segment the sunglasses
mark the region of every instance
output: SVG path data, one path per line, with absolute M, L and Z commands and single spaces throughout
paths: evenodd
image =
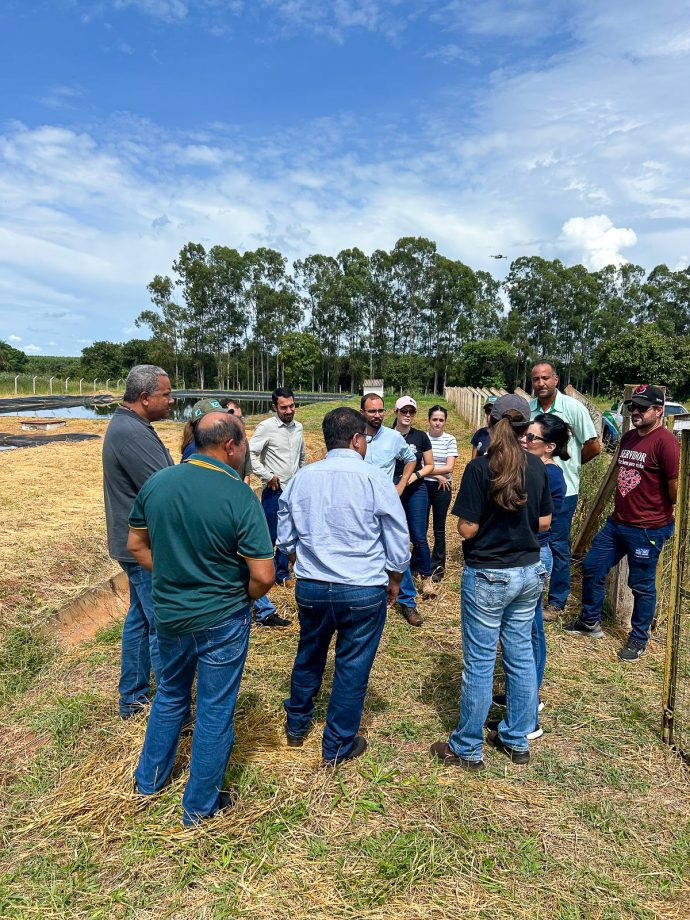
M 642 414 L 646 413 L 653 406 L 643 406 L 637 403 L 633 403 L 629 404 L 628 408 L 632 411 L 636 410 Z
M 541 441 L 547 443 L 545 438 L 536 435 L 528 432 L 523 436 L 529 444 L 535 441 Z
M 398 410 L 400 414 L 409 415 L 415 415 L 416 413 L 416 409 L 409 407 L 405 407 Z

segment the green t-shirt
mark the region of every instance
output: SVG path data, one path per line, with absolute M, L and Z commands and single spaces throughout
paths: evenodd
M 139 492 L 129 517 L 130 528 L 148 530 L 153 556 L 153 603 L 157 630 L 163 634 L 172 635 L 192 632 L 219 624 L 249 603 L 248 592 L 249 570 L 245 559 L 272 559 L 273 548 L 263 510 L 256 496 L 231 467 L 206 455 L 195 453 L 185 463 L 159 471 L 150 477 Z

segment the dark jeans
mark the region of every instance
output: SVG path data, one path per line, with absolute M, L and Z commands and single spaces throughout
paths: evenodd
M 314 700 L 321 686 L 331 638 L 336 633 L 334 677 L 328 707 L 322 745 L 323 756 L 326 761 L 346 756 L 350 751 L 360 723 L 369 677 L 386 619 L 386 588 L 382 586 L 352 586 L 298 579 L 296 589 L 300 628 L 300 638 L 292 673 L 290 698 L 284 703 L 287 715 L 287 731 L 299 737 L 308 731 L 314 712 Z
M 564 497 L 560 512 L 552 517 L 550 544 L 553 556 L 553 568 L 549 584 L 548 603 L 552 606 L 560 609 L 564 608 L 570 592 L 571 578 L 570 534 L 573 517 L 577 506 L 578 495 Z
M 119 562 L 128 577 L 130 594 L 130 606 L 125 618 L 122 635 L 121 658 L 121 675 L 119 683 L 119 712 L 123 718 L 138 712 L 149 702 L 152 666 L 157 684 L 160 680 L 160 660 L 154 620 L 151 572 L 134 562 Z
M 158 635 L 162 666 L 162 678 L 152 705 L 143 748 L 135 774 L 137 789 L 142 795 L 151 795 L 165 787 L 172 772 L 181 730 L 190 708 L 192 685 L 197 672 L 197 710 L 193 736 L 189 778 L 182 801 L 184 824 L 189 825 L 215 813 L 219 807 L 219 794 L 223 787 L 224 775 L 234 742 L 234 712 L 248 647 L 250 627 L 250 609 L 247 605 L 218 626 L 182 635 L 172 636 Z
M 436 480 L 428 479 L 425 482 L 428 494 L 427 525 L 428 530 L 430 513 L 433 515 L 433 533 L 434 543 L 431 555 L 431 566 L 432 572 L 438 568 L 445 569 L 446 557 L 446 520 L 452 497 L 451 489 L 442 488 Z
M 412 547 L 410 565 L 411 573 L 420 574 L 426 578 L 432 574 L 431 557 L 427 537 L 428 515 L 428 506 L 429 502 L 427 489 L 422 483 L 419 487 L 406 488 L 402 496 L 401 501 L 406 514 Z
M 656 570 L 659 557 L 665 541 L 672 536 L 674 528 L 672 523 L 659 528 L 642 528 L 616 523 L 609 518 L 596 536 L 583 562 L 583 583 L 581 619 L 586 622 L 600 621 L 604 601 L 606 577 L 611 568 L 627 555 L 629 569 L 628 584 L 634 596 L 634 603 L 629 638 L 646 644 L 656 608 Z
M 270 536 L 273 544 L 275 546 L 277 535 L 278 505 L 280 496 L 282 495 L 282 489 L 275 490 L 264 487 L 262 492 L 261 501 L 267 522 Z M 276 582 L 279 584 L 290 577 L 288 561 L 287 555 L 280 550 L 276 549 L 274 557 L 274 561 L 276 576 Z

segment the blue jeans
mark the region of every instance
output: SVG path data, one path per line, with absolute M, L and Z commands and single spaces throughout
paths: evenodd
M 404 490 L 401 500 L 406 515 L 412 546 L 410 568 L 412 572 L 421 574 L 425 578 L 429 577 L 432 572 L 430 551 L 427 538 L 429 495 L 424 483 L 417 486 L 409 487 Z
M 270 489 L 264 487 L 261 497 L 261 502 L 265 515 L 271 540 L 275 548 L 277 534 L 278 508 L 279 499 L 282 494 L 282 489 Z M 275 549 L 274 561 L 276 576 L 276 581 L 279 585 L 290 577 L 288 561 L 287 555 L 279 549 Z
M 139 711 L 150 701 L 151 673 L 152 666 L 157 685 L 160 680 L 161 666 L 154 620 L 151 572 L 134 562 L 119 562 L 129 579 L 130 605 L 125 618 L 122 635 L 121 660 L 121 675 L 118 688 L 120 716 L 126 717 Z
M 331 638 L 336 633 L 334 677 L 328 707 L 322 745 L 324 760 L 346 757 L 350 752 L 360 723 L 369 677 L 386 619 L 386 588 L 382 586 L 352 586 L 298 579 L 296 589 L 300 628 L 300 638 L 292 673 L 290 697 L 284 704 L 287 715 L 287 730 L 291 735 L 302 736 L 308 731 L 314 712 L 314 700 L 321 686 Z
M 416 608 L 416 589 L 409 565 L 404 571 L 399 588 L 397 603 L 402 606 Z
M 542 685 L 547 657 L 547 651 L 543 615 L 543 593 L 540 593 L 536 606 L 534 619 L 532 625 L 532 644 L 535 662 L 537 686 L 538 691 Z M 552 571 L 553 557 L 549 543 L 540 544 L 540 558 L 548 577 Z M 537 710 L 535 716 L 535 728 L 539 721 L 538 714 L 538 693 L 537 696 Z
M 506 684 L 507 705 L 505 717 L 498 725 L 499 738 L 517 751 L 528 751 L 526 734 L 533 729 L 537 702 L 536 670 L 531 638 L 532 622 L 538 597 L 544 586 L 546 571 L 540 562 L 529 566 L 504 569 L 475 569 L 464 566 L 461 585 L 463 667 L 459 722 L 449 739 L 449 745 L 455 754 L 467 760 L 481 761 L 483 748 L 483 729 L 492 701 L 493 674 L 498 642 L 500 637 Z
M 219 794 L 223 787 L 224 775 L 234 742 L 234 712 L 248 647 L 250 624 L 250 608 L 246 606 L 215 627 L 175 636 L 158 635 L 162 666 L 162 678 L 153 702 L 141 756 L 134 775 L 139 793 L 150 796 L 166 786 L 173 768 L 181 729 L 191 703 L 192 683 L 197 672 L 197 712 L 193 736 L 189 778 L 182 800 L 184 825 L 191 825 L 215 813 L 219 806 Z
M 276 609 L 268 594 L 267 594 L 251 602 L 254 617 L 257 622 L 261 622 L 274 613 L 275 613 Z
M 581 619 L 590 623 L 600 621 L 604 602 L 606 577 L 611 568 L 627 555 L 629 569 L 628 584 L 634 596 L 634 601 L 629 638 L 646 644 L 656 608 L 656 570 L 659 557 L 665 541 L 673 535 L 674 523 L 658 528 L 642 528 L 616 523 L 608 518 L 603 528 L 595 537 L 583 563 L 583 581 Z
M 564 608 L 570 592 L 571 582 L 570 536 L 572 521 L 577 505 L 578 495 L 564 497 L 560 511 L 552 517 L 550 544 L 553 555 L 553 568 L 549 586 L 548 603 L 552 606 L 560 609 Z
M 428 494 L 427 529 L 428 530 L 430 513 L 433 515 L 433 529 L 434 543 L 431 555 L 431 568 L 433 572 L 438 568 L 445 569 L 446 559 L 446 521 L 452 498 L 452 491 L 441 487 L 435 479 L 425 479 L 425 485 Z

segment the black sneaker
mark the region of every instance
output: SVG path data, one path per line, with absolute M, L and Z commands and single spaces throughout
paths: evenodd
M 443 741 L 438 741 L 431 745 L 430 750 L 431 755 L 435 757 L 443 764 L 457 766 L 464 770 L 476 772 L 485 769 L 485 765 L 483 760 L 469 760 L 456 755 L 452 750 L 447 742 Z
M 496 729 L 491 729 L 487 732 L 486 739 L 488 744 L 509 758 L 513 763 L 523 765 L 529 763 L 530 757 L 529 751 L 519 751 L 510 746 L 503 743 L 500 738 Z
M 366 739 L 362 736 L 356 735 L 354 739 L 352 748 L 348 754 L 343 756 L 338 756 L 331 760 L 323 759 L 321 765 L 325 767 L 334 767 L 342 763 L 350 761 L 360 756 L 366 751 L 368 744 Z
M 631 662 L 636 661 L 645 654 L 646 648 L 646 643 L 641 642 L 640 640 L 628 639 L 625 646 L 616 653 L 621 660 Z
M 258 626 L 280 628 L 288 627 L 291 625 L 291 621 L 280 616 L 276 613 L 273 613 L 262 619 L 256 619 L 254 623 Z
M 563 625 L 564 632 L 573 635 L 587 636 L 591 638 L 603 638 L 605 634 L 602 629 L 600 621 L 589 623 L 584 621 L 579 618 Z
M 439 583 L 443 580 L 445 572 L 443 566 L 438 566 L 433 572 L 431 576 L 431 580 L 435 583 Z

